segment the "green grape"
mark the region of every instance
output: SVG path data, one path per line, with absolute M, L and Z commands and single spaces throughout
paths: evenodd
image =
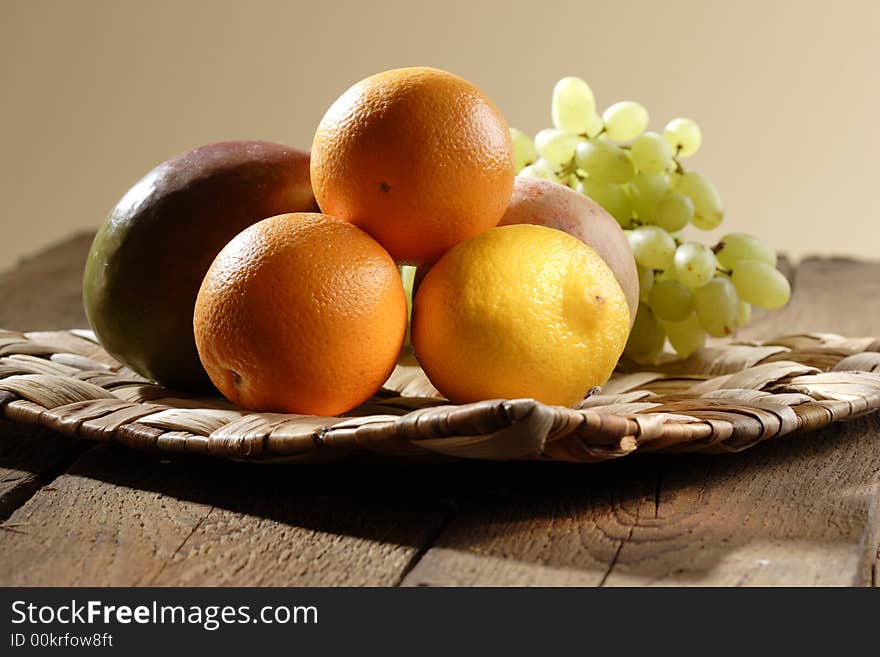
M 626 190 L 623 186 L 605 182 L 591 178 L 584 178 L 574 188 L 600 205 L 614 217 L 622 227 L 630 227 L 632 218 L 632 203 Z
M 684 321 L 672 322 L 664 321 L 662 323 L 670 343 L 680 357 L 686 358 L 705 345 L 706 335 L 695 312 L 692 312 Z
M 649 296 L 654 284 L 655 275 L 653 269 L 641 267 L 637 265 L 640 301 L 647 303 Z
M 745 233 L 732 233 L 722 237 L 715 249 L 716 256 L 720 264 L 727 269 L 733 269 L 737 262 L 741 260 L 755 260 L 764 262 L 775 268 L 777 261 L 777 257 L 775 252 L 755 237 Z
M 660 173 L 665 171 L 672 158 L 672 151 L 669 145 L 661 135 L 653 132 L 646 132 L 635 139 L 631 146 L 631 156 L 635 166 L 638 171 L 650 173 Z
M 694 294 L 694 306 L 700 323 L 708 334 L 717 337 L 724 337 L 730 335 L 736 327 L 736 320 L 739 307 L 739 298 L 733 284 L 725 277 L 716 276 L 705 285 L 697 289 Z
M 674 266 L 674 262 L 670 261 L 665 268 L 654 270 L 654 280 L 655 284 L 662 281 L 677 281 Z
M 693 309 L 694 295 L 691 289 L 676 281 L 667 280 L 656 283 L 651 290 L 648 303 L 657 318 L 669 321 L 681 321 L 688 317 Z
M 595 114 L 596 107 L 593 92 L 585 81 L 577 77 L 569 76 L 561 79 L 557 82 L 552 93 L 551 112 L 554 127 L 572 134 L 587 134 L 591 116 Z
M 676 233 L 686 227 L 693 217 L 694 211 L 693 203 L 689 197 L 677 192 L 669 192 L 659 199 L 653 214 L 653 223 L 671 233 Z
M 666 125 L 663 135 L 671 147 L 675 157 L 685 158 L 693 155 L 699 148 L 701 144 L 701 131 L 698 125 L 690 119 L 684 118 L 675 118 Z
M 787 303 L 791 295 L 789 282 L 779 271 L 765 262 L 754 260 L 740 260 L 733 269 L 731 278 L 732 282 L 743 301 L 761 308 L 774 309 L 781 307 Z
M 694 207 L 693 225 L 697 228 L 703 230 L 712 230 L 719 226 L 723 219 L 723 211 L 720 196 L 714 185 L 703 175 L 693 171 L 689 171 L 678 176 L 675 186 L 676 191 L 686 195 L 693 201 Z
M 588 139 L 580 142 L 575 151 L 575 165 L 595 180 L 618 184 L 622 184 L 631 180 L 635 174 L 635 168 L 627 152 L 615 144 L 599 139 Z
M 553 166 L 544 159 L 540 158 L 533 163 L 523 168 L 518 175 L 524 177 L 536 178 L 550 180 L 554 182 L 558 182 L 559 178 Z
M 675 243 L 667 232 L 655 226 L 642 226 L 632 230 L 629 234 L 629 241 L 637 264 L 647 268 L 656 269 L 664 269 L 668 267 L 675 253 Z
M 577 175 L 573 173 L 565 174 L 562 178 L 558 179 L 560 183 L 574 190 L 579 191 L 578 187 L 580 183 L 580 181 Z
M 417 267 L 409 265 L 398 265 L 398 269 L 402 280 L 407 303 L 408 315 L 411 313 L 412 303 L 413 288 Z
M 692 288 L 699 288 L 713 279 L 717 266 L 717 261 L 711 250 L 699 242 L 685 242 L 676 249 L 674 256 L 675 277 L 680 282 Z
M 737 328 L 744 326 L 751 320 L 751 305 L 740 299 L 735 322 Z
M 598 136 L 603 131 L 605 127 L 601 117 L 595 111 L 588 117 L 586 129 L 582 134 L 584 134 L 588 137 L 592 138 Z
M 578 136 L 556 129 L 544 129 L 537 133 L 534 140 L 534 145 L 537 152 L 543 159 L 552 164 L 559 165 L 570 162 L 574 154 L 574 152 L 579 140 Z
M 633 178 L 635 171 L 631 160 L 626 151 L 611 143 L 596 139 L 584 140 L 577 144 L 575 158 L 577 167 L 585 172 L 592 178 L 612 183 L 622 184 L 627 182 Z
M 639 363 L 652 363 L 661 352 L 665 343 L 666 336 L 663 327 L 647 306 L 640 304 L 624 351 L 626 356 Z
M 406 299 L 407 311 L 407 318 L 411 320 L 413 289 L 417 267 L 408 265 L 398 265 L 398 269 L 402 280 Z M 408 323 L 406 336 L 407 342 L 409 338 L 409 325 Z
M 648 111 L 639 103 L 632 101 L 623 101 L 614 104 L 604 111 L 602 116 L 608 137 L 617 142 L 624 142 L 634 139 L 646 129 L 649 121 Z
M 670 185 L 667 178 L 664 174 L 638 173 L 629 184 L 630 193 L 634 210 L 643 223 L 653 223 L 655 210 L 658 202 L 668 191 Z
M 531 138 L 520 130 L 511 127 L 510 132 L 515 158 L 515 171 L 518 173 L 526 166 L 535 161 L 538 157 L 534 144 Z

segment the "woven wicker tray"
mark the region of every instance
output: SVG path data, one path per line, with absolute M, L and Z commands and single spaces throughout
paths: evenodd
M 760 343 L 734 343 L 703 349 L 686 361 L 643 371 L 623 365 L 607 385 L 574 408 L 548 406 L 529 399 L 497 400 L 454 406 L 440 397 L 417 367 L 399 367 L 376 397 L 342 418 L 245 412 L 221 398 L 196 397 L 154 385 L 118 364 L 99 347 L 88 330 L 22 333 L 0 330 L 0 415 L 16 422 L 38 424 L 85 439 L 167 451 L 206 454 L 238 460 L 279 462 L 334 460 L 359 450 L 409 458 L 446 457 L 499 460 L 520 459 L 596 462 L 644 451 L 723 453 L 739 451 L 765 440 L 817 428 L 880 408 L 880 338 L 849 338 L 828 334 L 793 335 Z

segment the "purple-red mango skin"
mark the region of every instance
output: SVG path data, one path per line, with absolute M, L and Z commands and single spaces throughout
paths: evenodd
M 615 275 L 625 295 L 630 313 L 630 325 L 634 321 L 639 301 L 639 280 L 635 261 L 627 238 L 617 221 L 603 208 L 591 199 L 565 186 L 548 180 L 517 177 L 508 208 L 498 225 L 523 224 L 536 224 L 564 231 L 579 239 L 594 249 L 603 259 Z
M 160 164 L 130 189 L 111 212 L 97 234 L 87 260 L 83 290 L 84 303 L 88 320 L 106 351 L 142 375 L 167 386 L 191 390 L 209 390 L 212 386 L 200 362 L 193 337 L 192 318 L 197 293 L 203 278 L 216 255 L 239 232 L 261 219 L 288 212 L 311 212 L 319 210 L 311 190 L 308 152 L 265 141 L 228 141 L 199 147 Z

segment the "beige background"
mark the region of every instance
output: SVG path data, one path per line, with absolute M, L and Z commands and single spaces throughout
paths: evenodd
M 450 69 L 481 86 L 503 109 L 511 123 L 532 133 L 549 124 L 549 95 L 556 78 L 572 73 L 588 79 L 602 107 L 621 99 L 638 99 L 649 108 L 655 130 L 675 115 L 690 115 L 704 127 L 704 149 L 690 162 L 715 180 L 726 203 L 729 229 L 755 232 L 795 256 L 813 252 L 874 256 L 880 233 L 877 197 L 880 174 L 880 47 L 877 43 L 880 3 L 873 0 L 724 2 L 711 0 L 502 2 L 457 1 L 331 2 L 125 2 L 0 0 L 0 57 L 2 92 L 0 196 L 0 268 L 77 230 L 94 229 L 117 200 L 144 172 L 169 156 L 202 143 L 231 138 L 262 138 L 306 147 L 325 108 L 353 81 L 387 68 L 424 64 Z

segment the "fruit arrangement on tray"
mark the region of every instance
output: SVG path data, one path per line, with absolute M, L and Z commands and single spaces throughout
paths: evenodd
M 6 416 L 22 402 L 62 413 L 77 429 L 120 412 L 125 419 L 110 431 L 170 416 L 193 446 L 200 441 L 251 450 L 297 442 L 393 440 L 403 454 L 431 451 L 477 458 L 548 458 L 601 461 L 652 441 L 652 448 L 744 445 L 871 408 L 877 402 L 872 378 L 848 412 L 796 414 L 803 404 L 839 399 L 811 379 L 818 371 L 787 342 L 731 346 L 736 358 L 703 348 L 707 336 L 726 337 L 749 321 L 752 305 L 773 310 L 787 303 L 791 291 L 772 250 L 750 234 L 730 233 L 711 246 L 685 232 L 714 230 L 724 219 L 719 193 L 705 176 L 683 165 L 701 146 L 701 131 L 692 119 L 674 118 L 661 133 L 650 132 L 647 109 L 633 101 L 615 103 L 599 115 L 591 88 L 581 78 L 565 77 L 553 88 L 552 126 L 531 138 L 509 125 L 499 109 L 479 88 L 452 74 L 432 68 L 405 68 L 378 73 L 352 86 L 331 105 L 317 127 L 310 153 L 267 142 L 227 142 L 202 146 L 157 166 L 120 199 L 95 238 L 86 266 L 83 304 L 101 350 L 96 361 L 82 342 L 70 353 L 27 336 L 6 333 L 5 354 L 24 346 L 72 370 L 33 363 L 2 373 Z M 39 377 L 73 377 L 72 396 L 45 406 Z M 715 380 L 733 373 L 703 366 L 716 358 L 753 372 L 752 384 Z M 760 424 L 711 418 L 722 401 L 739 403 Z M 122 401 L 149 406 L 164 398 L 161 410 L 118 408 L 105 397 L 133 387 Z M 848 355 L 868 349 L 873 342 L 828 339 Z M 643 366 L 642 376 L 614 372 L 623 356 Z M 646 384 L 660 380 L 679 397 L 666 400 Z M 103 399 L 95 408 L 63 407 Z M 673 373 L 667 364 L 675 358 L 686 363 Z M 205 402 L 218 391 L 229 401 Z M 523 418 L 534 437 L 522 436 Z

